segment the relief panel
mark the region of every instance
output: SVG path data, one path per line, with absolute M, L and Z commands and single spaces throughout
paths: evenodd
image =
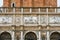
M 13 17 L 8 15 L 6 16 L 0 16 L 0 24 L 11 24 L 13 21 Z
M 38 23 L 37 16 L 24 16 L 24 24 L 37 24 Z
M 60 23 L 60 16 L 49 16 L 49 23 L 53 23 L 56 24 Z
M 47 15 L 42 15 L 41 14 L 40 19 L 41 24 L 46 24 L 47 22 Z
M 16 18 L 16 24 L 20 24 L 21 20 L 21 17 L 17 15 Z

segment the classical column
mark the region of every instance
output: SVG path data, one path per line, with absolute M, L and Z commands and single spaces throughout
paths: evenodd
M 16 40 L 14 38 L 14 30 L 11 35 L 12 35 L 12 40 Z
M 50 40 L 50 35 L 48 30 L 47 33 L 47 40 Z
M 41 32 L 39 30 L 39 40 L 41 40 Z
M 21 31 L 21 40 L 24 40 L 23 35 L 23 31 Z

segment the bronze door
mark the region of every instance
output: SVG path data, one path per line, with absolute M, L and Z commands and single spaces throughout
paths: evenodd
M 11 40 L 11 36 L 10 33 L 6 32 L 2 32 L 4 33 L 0 34 L 0 40 Z
M 27 33 L 25 36 L 25 40 L 37 40 L 37 37 L 35 33 L 31 32 Z
M 50 36 L 50 40 L 60 40 L 60 33 L 56 32 L 52 33 Z

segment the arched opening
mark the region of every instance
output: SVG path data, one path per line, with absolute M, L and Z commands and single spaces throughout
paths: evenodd
M 0 40 L 11 40 L 11 36 L 10 33 L 6 32 L 4 32 L 0 34 Z
M 50 40 L 60 40 L 60 33 L 56 32 L 52 33 L 50 36 Z
M 11 7 L 15 7 L 15 3 L 13 3 L 12 2 Z
M 32 32 L 28 32 L 25 36 L 25 40 L 37 40 L 37 38 L 36 34 Z

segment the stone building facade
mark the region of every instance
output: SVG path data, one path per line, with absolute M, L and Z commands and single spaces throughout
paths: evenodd
M 3 7 L 0 7 L 0 39 L 3 40 L 60 40 L 60 10 L 59 12 L 60 8 L 60 7 L 57 7 L 57 0 L 3 0 Z

